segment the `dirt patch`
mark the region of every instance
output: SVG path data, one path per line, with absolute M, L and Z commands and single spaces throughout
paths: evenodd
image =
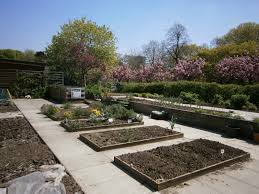
M 26 119 L 21 117 L 15 117 L 17 118 L 0 119 L 0 180 L 0 184 L 21 176 L 37 171 L 41 165 L 50 165 L 58 163 L 54 155 L 50 150 L 47 145 L 43 143 L 34 130 L 30 125 Z M 81 190 L 75 181 L 71 176 L 65 176 L 62 181 L 66 187 L 67 193 L 71 194 Z
M 204 168 L 223 161 L 239 156 L 247 152 L 213 141 L 201 139 L 189 142 L 183 143 L 176 145 L 159 147 L 155 149 L 118 156 L 119 159 L 125 162 L 139 171 L 157 181 L 162 180 L 168 180 L 179 176 L 188 173 Z M 222 149 L 224 149 L 224 154 L 220 154 Z
M 103 132 L 89 133 L 83 134 L 84 137 L 87 138 L 99 146 L 107 146 L 121 143 L 132 142 L 147 139 L 171 135 L 178 133 L 171 130 L 157 126 L 149 126 L 147 127 L 132 128 L 117 130 Z
M 104 125 L 114 125 L 125 124 L 129 122 L 125 120 L 121 120 L 117 119 L 115 120 L 110 124 L 108 124 L 108 121 L 104 120 L 105 121 L 93 122 L 89 120 L 83 120 L 77 121 L 80 123 L 78 123 L 80 128 L 87 127 L 95 126 Z
M 19 111 L 17 107 L 11 102 L 1 102 L 0 105 L 0 113 L 12 112 Z
M 61 126 L 65 128 L 67 131 L 72 132 L 78 131 L 93 130 L 103 128 L 119 127 L 128 126 L 140 125 L 145 124 L 142 122 L 132 122 L 128 123 L 128 121 L 124 120 L 115 119 L 112 123 L 108 123 L 108 122 L 106 119 L 93 122 L 93 121 L 86 119 L 88 120 L 83 119 L 85 120 L 70 120 L 61 122 Z

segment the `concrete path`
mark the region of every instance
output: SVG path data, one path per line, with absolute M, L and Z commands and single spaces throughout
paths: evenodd
M 234 114 L 239 115 L 243 117 L 247 120 L 253 120 L 255 118 L 259 118 L 259 113 L 255 112 L 252 112 L 240 110 L 229 109 L 223 108 L 214 107 L 206 106 L 200 106 L 191 104 L 175 103 L 173 104 L 177 105 L 184 106 L 188 107 L 199 108 L 210 110 L 220 111 L 227 112 L 232 111 Z M 158 101 L 160 101 L 161 100 L 149 98 L 137 97 L 133 97 L 140 100 Z M 120 98 L 124 98 L 127 96 L 113 96 L 113 97 L 118 99 Z M 168 100 L 167 102 L 169 103 Z M 166 102 L 165 100 L 164 102 Z
M 231 193 L 235 194 L 240 193 L 259 193 L 259 187 L 258 183 L 259 177 L 259 146 L 240 140 L 223 138 L 221 135 L 198 129 L 181 125 L 176 125 L 176 130 L 184 133 L 185 137 L 177 140 L 172 140 L 156 143 L 141 145 L 132 147 L 100 152 L 96 152 L 80 141 L 78 139 L 79 134 L 83 132 L 67 133 L 59 124 L 59 122 L 53 121 L 39 113 L 42 105 L 51 102 L 41 99 L 34 99 L 32 100 L 22 99 L 13 100 L 17 106 L 60 161 L 65 166 L 67 170 L 75 179 L 82 188 L 83 191 L 88 194 L 142 194 L 159 193 L 163 194 L 176 193 L 193 193 L 197 194 L 204 193 Z M 198 138 L 205 138 L 217 141 L 242 149 L 251 153 L 252 160 L 241 165 L 237 165 L 187 181 L 184 185 L 169 188 L 159 192 L 152 191 L 112 164 L 113 157 L 117 155 L 150 149 L 154 148 L 158 146 L 175 144 Z M 168 122 L 154 120 L 144 116 L 145 125 L 152 125 L 154 124 L 166 127 L 169 126 Z

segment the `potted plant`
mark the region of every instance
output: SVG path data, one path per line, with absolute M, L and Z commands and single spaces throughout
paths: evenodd
M 254 127 L 253 132 L 253 138 L 256 143 L 259 143 L 259 118 L 256 118 L 252 121 L 254 122 L 254 126 L 253 129 Z

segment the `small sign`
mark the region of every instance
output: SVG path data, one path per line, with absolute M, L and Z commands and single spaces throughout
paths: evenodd
M 71 88 L 71 99 L 81 99 L 81 88 Z
M 221 153 L 223 156 L 224 152 L 224 149 L 221 149 Z

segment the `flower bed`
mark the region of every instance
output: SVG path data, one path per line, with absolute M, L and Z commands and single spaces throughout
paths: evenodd
M 99 151 L 114 149 L 142 144 L 155 142 L 183 137 L 183 133 L 178 132 L 157 126 L 148 126 L 146 127 L 131 128 L 125 129 L 115 130 L 102 132 L 90 133 L 85 133 L 80 135 L 79 139 L 94 149 L 94 150 Z
M 176 145 L 160 147 L 150 150 L 117 156 L 114 157 L 114 163 L 127 171 L 131 174 L 138 180 L 148 185 L 155 190 L 161 190 L 171 186 L 176 185 L 187 180 L 229 165 L 249 158 L 250 154 L 243 151 L 217 142 L 201 139 L 183 143 Z
M 54 105 L 46 105 L 48 104 L 41 106 L 41 112 L 53 120 L 58 121 L 60 121 L 66 119 L 79 119 L 88 118 L 91 113 L 89 108 L 74 107 L 73 105 L 69 104 L 65 104 L 61 107 L 58 107 Z
M 0 184 L 5 183 L 15 178 L 26 175 L 39 170 L 40 166 L 45 165 L 51 165 L 59 163 L 56 159 L 54 155 L 50 150 L 47 145 L 43 143 L 39 137 L 26 119 L 22 117 L 15 117 L 17 118 L 0 119 L 0 171 Z M 66 193 L 71 194 L 82 191 L 73 178 L 69 175 L 63 177 L 62 181 L 66 189 Z
M 95 121 L 85 120 L 81 119 L 83 120 L 74 120 L 62 121 L 60 125 L 66 129 L 69 132 L 83 131 L 99 129 L 106 128 L 111 128 L 128 126 L 143 125 L 144 123 L 145 122 L 138 121 L 134 121 L 129 123 L 127 120 L 115 120 L 111 123 L 110 123 L 106 120 L 101 121 L 97 122 Z
M 254 124 L 252 121 L 243 120 L 229 117 L 225 117 L 221 115 L 212 115 L 207 113 L 185 109 L 181 109 L 172 107 L 166 104 L 163 105 L 146 102 L 135 101 L 131 101 L 130 103 L 130 107 L 134 109 L 134 111 L 145 114 L 150 115 L 153 110 L 161 111 L 163 110 L 168 113 L 168 117 L 170 118 L 172 117 L 177 118 L 177 122 L 180 123 L 191 126 L 212 130 L 214 131 L 225 132 L 226 128 L 226 126 L 233 125 L 233 124 L 237 127 L 241 128 L 241 129 L 240 133 L 242 137 L 247 138 L 251 138 Z

